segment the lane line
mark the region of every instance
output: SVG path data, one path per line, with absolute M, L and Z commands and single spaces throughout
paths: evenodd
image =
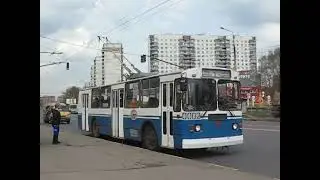
M 280 130 L 272 129 L 264 129 L 250 128 L 243 128 L 241 129 L 250 130 L 260 131 L 271 132 L 280 132 Z
M 260 127 L 269 127 L 280 128 L 280 126 L 264 125 L 259 125 L 247 124 L 243 124 L 243 126 L 248 126 L 255 127 L 253 126 Z
M 225 166 L 212 163 L 209 163 L 209 166 L 213 166 L 221 168 L 226 169 L 237 171 L 239 171 L 239 169 L 234 168 Z

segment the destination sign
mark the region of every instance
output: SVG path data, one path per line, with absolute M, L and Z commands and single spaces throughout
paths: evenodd
M 205 77 L 210 78 L 208 77 L 215 78 L 231 78 L 231 72 L 230 70 L 226 70 L 212 69 L 202 69 L 202 77 Z

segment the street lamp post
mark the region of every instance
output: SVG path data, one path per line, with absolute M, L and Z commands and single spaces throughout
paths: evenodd
M 234 32 L 230 30 L 223 27 L 220 27 L 220 29 L 227 31 L 232 33 L 233 41 L 234 56 L 234 70 L 236 71 L 237 70 L 236 59 L 236 51 L 235 40 L 235 36 Z

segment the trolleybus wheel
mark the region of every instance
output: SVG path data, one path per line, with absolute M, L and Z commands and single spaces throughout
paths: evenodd
M 142 135 L 142 147 L 147 149 L 155 151 L 159 150 L 159 148 L 158 141 L 156 133 L 153 128 L 152 126 L 148 125 L 144 128 Z
M 100 137 L 99 128 L 99 127 L 96 122 L 95 120 L 92 124 L 92 128 L 91 126 L 92 132 L 92 136 L 97 138 Z

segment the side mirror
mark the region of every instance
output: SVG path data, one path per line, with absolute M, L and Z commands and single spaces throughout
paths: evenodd
M 188 90 L 188 85 L 187 78 L 181 78 L 179 82 L 180 86 L 180 91 L 184 92 Z

